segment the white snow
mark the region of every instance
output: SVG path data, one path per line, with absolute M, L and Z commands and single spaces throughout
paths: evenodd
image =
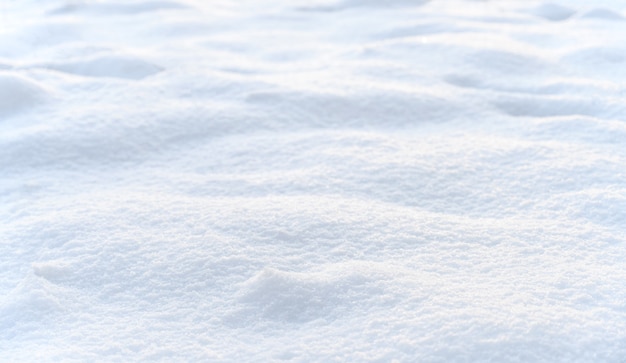
M 619 0 L 580 1 L 378 0 L 171 0 L 24 0 L 0 2 L 0 362 L 92 361 L 245 362 L 624 362 L 626 355 L 626 3 Z

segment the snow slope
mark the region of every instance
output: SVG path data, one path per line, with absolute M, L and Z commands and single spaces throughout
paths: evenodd
M 20 0 L 0 3 L 0 362 L 87 361 L 324 362 L 623 362 L 626 356 L 626 3 L 615 0 L 594 1 L 362 0 L 211 0 Z

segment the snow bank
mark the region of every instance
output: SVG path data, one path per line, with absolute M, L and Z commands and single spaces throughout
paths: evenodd
M 626 249 L 626 162 L 624 5 L 617 1 L 475 1 L 471 0 L 391 1 L 337 0 L 295 1 L 50 1 L 29 0 L 0 4 L 0 361 L 163 361 L 578 362 L 621 362 L 626 356 Z

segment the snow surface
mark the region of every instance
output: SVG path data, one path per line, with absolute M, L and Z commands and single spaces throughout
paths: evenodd
M 385 0 L 100 0 L 6 0 L 0 4 L 0 362 L 32 361 L 393 362 L 624 362 L 626 358 L 626 4 L 622 0 L 569 1 Z

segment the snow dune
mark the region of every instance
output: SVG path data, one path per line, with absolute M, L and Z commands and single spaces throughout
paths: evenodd
M 626 98 L 626 4 L 616 0 L 593 1 L 363 0 L 267 1 L 24 0 L 0 5 L 0 361 L 394 362 L 622 362 L 626 356 Z

